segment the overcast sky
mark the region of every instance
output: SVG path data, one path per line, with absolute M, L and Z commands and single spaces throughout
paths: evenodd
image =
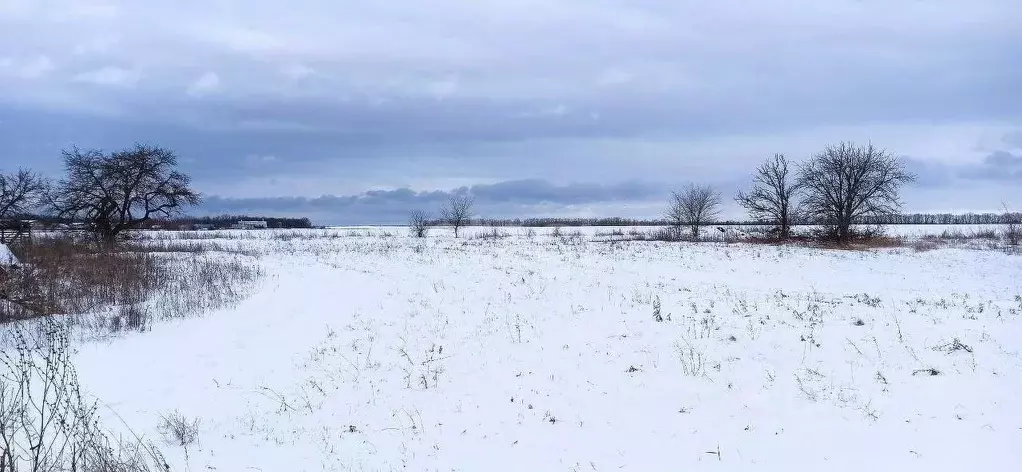
M 59 177 L 61 149 L 73 145 L 112 150 L 141 141 L 172 148 L 207 200 L 198 213 L 300 214 L 325 224 L 401 222 L 412 208 L 435 210 L 449 192 L 473 192 L 483 216 L 659 216 L 668 192 L 689 182 L 712 183 L 727 197 L 748 183 L 750 170 L 777 151 L 799 161 L 837 140 L 871 141 L 903 158 L 920 179 L 904 193 L 907 211 L 994 211 L 1004 202 L 1022 208 L 1022 2 L 1015 0 L 716 0 L 712 1 L 614 0 L 165 0 L 0 0 L 0 171 L 28 167 Z M 741 215 L 729 202 L 728 215 Z

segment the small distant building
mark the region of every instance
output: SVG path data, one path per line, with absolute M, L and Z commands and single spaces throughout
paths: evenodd
M 244 220 L 239 222 L 233 227 L 236 229 L 252 230 L 257 229 L 267 229 L 268 225 L 266 221 L 258 220 Z

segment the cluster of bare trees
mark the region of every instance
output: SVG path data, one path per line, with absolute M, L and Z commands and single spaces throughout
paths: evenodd
M 881 224 L 937 222 L 984 222 L 1006 224 L 1013 223 L 1006 233 L 1010 240 L 1018 240 L 1020 216 L 1007 211 L 1002 215 L 901 215 L 900 188 L 916 179 L 896 156 L 869 143 L 861 146 L 847 141 L 829 146 L 800 163 L 792 163 L 782 154 L 776 154 L 764 162 L 754 171 L 752 188 L 737 192 L 735 202 L 746 210 L 753 223 L 773 225 L 772 235 L 780 239 L 791 238 L 793 225 L 810 223 L 822 227 L 821 237 L 842 243 L 848 243 L 856 236 L 853 229 L 855 224 Z M 671 227 L 671 239 L 688 238 L 698 240 L 704 226 L 718 223 L 722 202 L 721 194 L 711 186 L 690 184 L 683 189 L 672 193 L 664 215 L 664 222 Z M 467 195 L 454 195 L 441 210 L 439 219 L 433 220 L 427 212 L 417 211 L 410 214 L 409 227 L 415 237 L 424 237 L 432 225 L 442 224 L 451 227 L 456 238 L 461 228 L 469 224 L 473 215 L 473 199 Z M 509 220 L 490 223 L 543 224 L 542 220 Z M 598 220 L 602 223 L 618 223 L 626 220 Z
M 98 150 L 84 150 L 73 148 L 63 152 L 66 176 L 55 182 L 49 182 L 33 172 L 24 169 L 12 174 L 0 174 L 0 219 L 11 219 L 35 210 L 63 219 L 86 222 L 98 241 L 107 247 L 113 245 L 126 230 L 135 229 L 157 217 L 169 217 L 178 213 L 186 206 L 198 204 L 201 196 L 191 188 L 190 178 L 177 170 L 177 157 L 172 151 L 156 146 L 137 144 L 132 148 L 109 153 Z
M 439 225 L 445 225 L 452 228 L 455 238 L 459 237 L 460 229 L 470 224 L 474 213 L 474 198 L 470 195 L 461 194 L 452 195 L 440 210 L 440 216 L 438 220 L 432 219 L 429 213 L 421 210 L 415 210 L 410 213 L 408 225 L 413 236 L 420 238 L 425 237 L 432 226 Z
M 902 185 L 913 181 L 914 176 L 905 170 L 903 163 L 891 154 L 870 144 L 860 146 L 848 142 L 830 146 L 793 168 L 783 154 L 777 154 L 760 165 L 754 173 L 752 189 L 737 193 L 735 200 L 754 220 L 774 225 L 776 237 L 790 238 L 792 225 L 799 221 L 813 221 L 823 226 L 827 237 L 843 243 L 852 239 L 852 225 L 864 219 L 897 214 L 901 206 L 899 192 Z M 692 238 L 699 239 L 699 227 L 711 221 L 718 214 L 721 202 L 720 195 L 710 187 L 690 185 L 685 191 L 673 194 L 666 212 L 666 218 L 673 226 L 690 226 Z

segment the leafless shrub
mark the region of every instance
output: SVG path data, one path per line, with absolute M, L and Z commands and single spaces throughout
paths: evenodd
M 979 239 L 994 240 L 998 240 L 1000 237 L 995 229 L 990 228 L 986 229 L 980 229 L 975 231 L 972 235 L 973 238 Z
M 688 226 L 693 240 L 699 240 L 701 226 L 709 223 L 719 215 L 719 209 L 721 202 L 720 194 L 709 186 L 698 186 L 691 184 L 681 192 L 673 192 L 665 216 L 671 226 L 677 228 Z
M 414 237 L 421 238 L 425 238 L 430 227 L 430 218 L 428 213 L 420 210 L 415 210 L 410 213 L 409 218 L 409 230 Z
M 687 239 L 681 228 L 672 226 L 668 227 L 653 229 L 646 233 L 638 235 L 637 239 L 644 240 L 671 242 L 681 241 Z
M 459 237 L 459 230 L 470 222 L 474 211 L 474 198 L 469 195 L 455 195 L 450 197 L 449 201 L 441 210 L 441 220 L 454 229 L 455 237 Z
M 690 344 L 686 342 L 683 346 L 681 342 L 675 342 L 674 346 L 680 362 L 684 374 L 688 376 L 697 377 L 705 376 L 707 374 L 706 365 L 707 360 L 702 352 L 696 349 Z
M 495 226 L 491 227 L 489 231 L 481 233 L 475 236 L 478 239 L 501 239 L 505 238 L 510 237 L 510 235 Z
M 920 239 L 931 241 L 963 241 L 979 239 L 992 240 L 998 240 L 1000 237 L 996 230 L 990 228 L 977 230 L 967 233 L 957 228 L 953 229 L 944 229 L 938 234 L 930 234 L 922 235 Z
M 30 333 L 21 325 L 5 331 L 0 343 L 5 347 L 0 353 L 0 452 L 0 472 L 37 471 L 140 472 L 170 471 L 161 452 L 152 444 L 131 433 L 135 440 L 128 440 L 115 436 L 100 423 L 95 402 L 88 399 L 81 391 L 71 357 L 67 332 L 55 323 L 49 322 L 43 324 L 39 335 Z
M 963 240 L 967 239 L 967 235 L 959 229 L 949 230 L 951 229 L 944 229 L 937 238 L 944 240 Z
M 427 390 L 437 387 L 441 374 L 445 373 L 445 369 L 443 363 L 447 358 L 443 353 L 443 346 L 433 344 L 424 354 L 421 361 L 415 361 L 408 352 L 407 347 L 403 346 L 397 350 L 407 362 L 408 366 L 402 366 L 405 375 L 406 387 L 410 389 L 417 385 L 423 390 Z
M 1006 203 L 1004 205 L 1004 213 L 1003 218 L 1005 222 L 1004 229 L 1004 237 L 1007 244 L 1011 246 L 1018 246 L 1022 240 L 1022 226 L 1019 222 L 1022 218 L 1022 214 L 1010 212 Z
M 783 154 L 775 154 L 773 158 L 761 164 L 754 175 L 754 183 L 752 188 L 748 193 L 739 192 L 735 199 L 738 204 L 747 210 L 750 216 L 756 220 L 770 221 L 776 226 L 778 238 L 787 239 L 790 235 L 790 228 L 797 215 L 797 208 L 795 198 L 800 186 L 790 180 L 788 163 Z
M 823 235 L 842 243 L 849 243 L 853 237 L 852 226 L 855 221 L 863 217 L 895 214 L 900 208 L 899 190 L 901 186 L 914 180 L 914 176 L 906 171 L 902 163 L 893 155 L 870 144 L 859 146 L 852 143 L 843 143 L 826 148 L 800 167 L 797 184 L 802 188 L 804 196 L 804 208 L 807 215 L 821 222 L 829 230 Z
M 594 236 L 599 237 L 622 237 L 626 235 L 623 230 L 619 228 L 615 228 L 608 231 L 601 230 L 597 230 L 594 234 Z
M 197 442 L 199 431 L 199 418 L 189 419 L 178 411 L 174 411 L 165 415 L 161 415 L 161 421 L 157 428 L 167 443 L 184 449 L 187 462 L 189 454 L 189 448 Z
M 583 234 L 580 230 L 575 230 L 568 232 L 561 232 L 559 239 L 560 243 L 564 245 L 569 245 L 576 246 L 585 243 L 585 238 Z

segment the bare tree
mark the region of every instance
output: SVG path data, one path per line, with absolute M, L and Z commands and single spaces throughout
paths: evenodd
M 200 195 L 190 188 L 190 177 L 175 170 L 178 160 L 172 151 L 150 145 L 136 144 L 134 148 L 107 154 L 97 150 L 83 151 L 77 148 L 64 151 L 66 177 L 48 192 L 47 202 L 58 217 L 86 220 L 100 241 L 107 246 L 113 245 L 123 231 L 136 228 L 156 217 L 168 217 L 179 212 L 183 206 L 199 204 Z
M 790 235 L 790 228 L 797 214 L 797 203 L 795 199 L 799 186 L 797 182 L 792 182 L 789 176 L 789 168 L 787 160 L 783 154 L 775 154 L 772 159 L 767 160 L 758 167 L 754 176 L 752 189 L 747 193 L 739 191 L 735 199 L 738 204 L 747 210 L 751 218 L 758 220 L 767 220 L 775 224 L 780 238 L 787 239 Z
M 453 228 L 456 238 L 459 237 L 459 230 L 470 222 L 471 217 L 473 216 L 474 198 L 468 195 L 452 195 L 445 206 L 441 210 L 441 218 L 445 223 Z
M 691 184 L 680 193 L 673 191 L 665 216 L 669 223 L 677 230 L 684 226 L 689 226 L 692 238 L 698 240 L 700 227 L 711 222 L 719 215 L 719 208 L 721 204 L 721 195 L 709 185 L 698 186 Z
M 30 212 L 39 202 L 45 187 L 45 180 L 37 174 L 28 170 L 22 169 L 15 173 L 7 174 L 0 174 L 0 220 L 10 219 Z
M 804 199 L 803 203 L 805 212 L 826 227 L 831 236 L 844 244 L 852 238 L 851 226 L 857 220 L 864 217 L 872 217 L 895 214 L 900 210 L 901 204 L 899 192 L 902 185 L 913 181 L 915 177 L 904 169 L 903 164 L 893 155 L 870 144 L 860 147 L 849 142 L 828 146 L 825 150 L 815 155 L 799 169 L 798 185 L 803 189 Z
M 416 210 L 410 213 L 409 220 L 409 228 L 412 235 L 418 238 L 424 238 L 427 234 L 430 227 L 430 216 L 426 211 Z

